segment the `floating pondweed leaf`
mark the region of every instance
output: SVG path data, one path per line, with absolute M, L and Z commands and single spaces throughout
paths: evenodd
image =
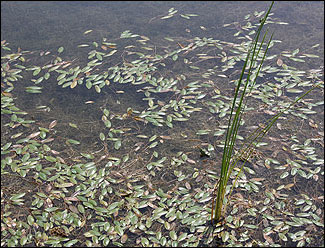
M 173 15 L 169 15 L 165 16 L 160 18 L 161 19 L 167 19 L 173 17 Z
M 111 56 L 117 52 L 117 50 L 113 50 L 111 51 L 106 55 L 104 56 Z
M 283 63 L 282 59 L 278 58 L 277 63 L 278 66 L 282 66 L 283 64 Z
M 244 226 L 251 229 L 258 229 L 258 226 L 250 224 L 246 224 L 242 225 Z
M 127 234 L 123 234 L 121 238 L 121 243 L 123 244 L 127 241 L 128 237 L 128 235 Z
M 197 130 L 199 131 L 195 134 L 200 135 L 205 135 L 210 134 L 208 133 L 212 130 Z
M 64 183 L 60 184 L 56 183 L 55 186 L 56 187 L 61 188 L 65 188 L 74 186 L 74 184 L 72 183 Z
M 78 47 L 89 47 L 89 45 L 87 44 L 82 44 L 78 45 Z
M 77 145 L 81 143 L 80 142 L 76 140 L 72 139 L 68 139 L 66 142 L 66 143 L 75 144 Z
M 57 124 L 57 120 L 52 121 L 49 125 L 49 129 L 50 129 L 54 128 Z
M 99 136 L 102 141 L 106 140 L 105 139 L 105 135 L 102 133 L 101 132 Z
M 90 89 L 92 87 L 92 83 L 89 81 L 87 81 L 86 84 L 87 89 Z
M 64 47 L 59 47 L 58 52 L 58 53 L 62 53 L 64 51 Z
M 290 59 L 297 62 L 305 62 L 305 60 L 297 58 L 289 57 L 289 59 Z
M 97 93 L 100 93 L 101 92 L 101 88 L 97 85 L 95 85 L 95 89 Z
M 33 133 L 26 137 L 29 139 L 30 139 L 34 138 L 40 134 L 40 132 L 37 132 Z
M 31 86 L 27 87 L 24 87 L 27 89 L 25 91 L 29 93 L 42 93 L 41 88 L 42 90 L 42 87 L 36 86 Z
M 64 78 L 66 77 L 67 73 L 65 72 L 63 73 L 59 76 L 57 77 L 57 81 L 59 81 Z
M 62 88 L 65 88 L 71 86 L 72 82 L 70 82 L 72 81 L 68 82 L 62 85 Z
M 312 58 L 319 58 L 319 56 L 318 55 L 310 54 L 303 54 L 304 56 Z
M 114 147 L 117 151 L 121 146 L 121 140 L 117 140 L 114 144 Z
M 284 241 L 287 241 L 288 240 L 285 234 L 284 233 L 280 233 L 278 234 L 280 238 L 281 239 Z
M 39 197 L 33 201 L 33 206 L 32 215 L 35 221 L 27 220 L 28 224 L 41 227 L 45 230 L 44 235 L 48 235 L 48 231 L 55 225 L 62 220 L 67 222 L 69 230 L 72 234 L 76 227 L 85 227 L 88 222 L 93 223 L 89 226 L 86 240 L 84 245 L 95 246 L 109 245 L 112 239 L 112 245 L 122 246 L 124 244 L 132 244 L 135 238 L 128 238 L 129 232 L 140 237 L 136 239 L 137 245 L 155 246 L 159 245 L 172 246 L 180 245 L 183 246 L 197 246 L 202 240 L 202 233 L 205 227 L 200 223 L 208 218 L 208 213 L 212 210 L 206 203 L 211 199 L 213 190 L 209 180 L 216 181 L 218 178 L 216 173 L 210 173 L 205 170 L 193 168 L 193 164 L 200 162 L 193 159 L 200 153 L 191 153 L 190 146 L 190 142 L 185 146 L 186 152 L 180 153 L 173 159 L 166 154 L 165 147 L 177 150 L 197 133 L 204 134 L 214 134 L 217 141 L 216 147 L 222 143 L 216 138 L 225 134 L 226 128 L 220 127 L 214 129 L 209 126 L 209 121 L 213 121 L 215 116 L 223 125 L 224 120 L 218 118 L 218 115 L 226 115 L 230 109 L 229 102 L 229 98 L 220 96 L 224 89 L 220 90 L 215 88 L 221 82 L 217 81 L 213 83 L 208 82 L 209 78 L 218 75 L 223 75 L 224 79 L 231 74 L 226 73 L 235 63 L 243 60 L 242 54 L 247 52 L 248 38 L 241 43 L 231 43 L 215 41 L 209 38 L 203 38 L 195 37 L 191 46 L 181 38 L 173 38 L 169 44 L 177 47 L 172 51 L 173 47 L 164 48 L 157 46 L 153 55 L 149 50 L 156 46 L 149 44 L 149 39 L 141 37 L 142 40 L 135 41 L 135 47 L 132 40 L 128 40 L 128 47 L 121 46 L 122 51 L 125 58 L 124 62 L 112 61 L 113 63 L 119 65 L 108 69 L 109 70 L 99 67 L 107 64 L 105 59 L 110 59 L 106 56 L 112 49 L 116 50 L 116 44 L 111 45 L 106 42 L 97 41 L 99 51 L 104 52 L 103 54 L 94 49 L 92 41 L 88 41 L 92 48 L 90 53 L 87 48 L 86 57 L 91 55 L 93 60 L 86 67 L 79 69 L 74 61 L 71 65 L 59 59 L 54 58 L 55 63 L 40 68 L 44 70 L 44 79 L 47 79 L 46 70 L 52 70 L 56 76 L 52 76 L 54 79 L 60 76 L 59 84 L 64 86 L 73 88 L 82 83 L 86 84 L 86 88 L 91 88 L 96 86 L 101 89 L 101 93 L 108 93 L 102 88 L 109 85 L 106 80 L 115 81 L 110 86 L 114 92 L 125 91 L 125 96 L 130 91 L 123 86 L 132 87 L 137 84 L 137 94 L 143 94 L 147 99 L 152 98 L 150 102 L 146 103 L 143 110 L 138 113 L 133 112 L 125 114 L 125 106 L 121 99 L 119 99 L 124 110 L 120 108 L 116 108 L 111 104 L 116 104 L 116 99 L 112 102 L 108 96 L 106 104 L 104 105 L 99 98 L 95 105 L 100 104 L 102 109 L 106 106 L 112 106 L 112 112 L 107 111 L 103 111 L 102 116 L 102 120 L 105 125 L 100 124 L 104 129 L 97 132 L 100 139 L 96 144 L 100 146 L 95 152 L 89 147 L 86 153 L 82 153 L 75 151 L 76 147 L 69 147 L 74 150 L 72 159 L 75 163 L 71 167 L 65 163 L 66 157 L 65 152 L 61 153 L 62 158 L 56 156 L 52 148 L 41 146 L 48 141 L 42 140 L 39 145 L 35 144 L 29 144 L 30 139 L 38 139 L 43 140 L 39 137 L 48 134 L 44 131 L 40 131 L 39 135 L 22 140 L 21 147 L 11 147 L 19 144 L 13 144 L 9 145 L 4 142 L 6 149 L 2 149 L 3 153 L 8 153 L 13 148 L 16 153 L 16 157 L 6 159 L 6 164 L 5 168 L 12 168 L 12 171 L 18 172 L 18 170 L 24 168 L 19 173 L 23 174 L 37 172 L 36 179 L 42 181 L 42 178 L 48 177 L 48 183 L 62 185 L 66 183 L 73 184 L 73 186 L 59 188 L 55 190 L 46 191 L 50 196 Z M 261 85 L 253 89 L 252 93 L 255 101 L 263 101 L 268 105 L 263 113 L 263 108 L 258 114 L 264 114 L 278 113 L 279 109 L 283 108 L 287 100 L 283 97 L 287 89 L 301 89 L 311 84 L 314 78 L 309 79 L 311 82 L 306 82 L 301 73 L 292 72 L 293 68 L 288 64 L 293 62 L 283 56 L 284 60 L 288 63 L 287 72 L 277 65 L 277 59 L 283 54 L 275 56 L 269 63 L 271 65 L 261 69 L 264 74 L 281 72 L 287 74 L 287 76 L 281 76 L 277 75 L 278 79 L 276 83 Z M 282 165 L 283 171 L 274 171 L 280 173 L 275 177 L 280 177 L 288 173 L 293 172 L 298 179 L 304 176 L 310 179 L 313 175 L 321 177 L 320 173 L 322 161 L 313 155 L 318 151 L 310 149 L 317 142 L 316 140 L 306 141 L 303 147 L 298 145 L 291 147 L 293 140 L 289 140 L 285 152 L 289 152 L 293 150 L 302 156 L 298 157 L 292 155 L 290 158 L 299 163 L 300 167 L 292 164 L 288 165 L 283 165 L 287 163 L 276 156 L 273 157 L 279 161 L 274 162 L 269 159 L 265 158 L 265 164 L 275 163 L 275 166 Z M 248 219 L 263 212 L 275 217 L 276 220 L 288 214 L 282 211 L 290 204 L 283 207 L 281 201 L 290 198 L 281 192 L 274 190 L 271 198 L 266 196 L 260 201 L 253 202 L 247 211 L 245 216 L 245 211 L 240 220 L 236 220 L 236 210 L 241 213 L 238 207 L 234 207 L 232 212 L 228 219 L 229 228 L 237 228 L 243 226 L 245 219 L 245 224 L 251 224 Z M 182 120 L 192 122 L 197 116 L 191 116 L 194 111 L 201 111 L 200 116 L 207 121 L 206 125 L 194 130 L 189 133 L 184 129 L 178 137 L 176 129 L 171 134 L 166 126 L 173 128 L 172 121 Z M 307 204 L 306 199 L 302 197 L 306 202 L 296 206 L 301 213 L 295 214 L 295 217 L 301 217 L 308 220 L 291 221 L 294 225 L 303 227 L 310 218 L 317 228 L 322 225 L 320 218 L 313 218 L 313 215 L 317 216 L 315 206 Z M 163 63 L 166 60 L 173 64 L 175 59 L 178 64 L 183 62 L 183 56 L 187 64 L 185 66 L 196 66 L 201 69 L 197 71 L 191 70 L 195 74 L 191 75 L 184 71 L 188 78 L 175 75 L 176 79 L 167 79 L 167 65 Z M 246 244 L 252 240 L 250 235 L 253 233 L 254 229 L 249 230 L 247 227 L 243 227 L 245 231 L 236 236 L 236 232 L 223 232 L 222 237 L 227 245 Z M 171 189 L 170 198 L 166 197 L 155 189 L 161 187 L 159 180 L 155 183 L 151 182 L 151 177 L 156 174 L 150 172 L 154 172 L 159 176 L 168 180 L 173 180 L 181 185 L 172 189 L 163 187 L 165 192 Z M 210 68 L 197 61 L 201 59 L 212 63 L 212 59 L 222 59 L 217 57 L 213 54 L 208 52 L 211 46 L 221 51 L 225 52 L 224 58 L 225 66 L 213 67 Z M 49 213 L 43 210 L 49 207 L 47 198 L 56 198 L 56 195 L 62 198 L 68 203 L 67 214 L 59 209 Z M 263 180 L 251 179 L 240 177 L 241 182 L 237 186 L 244 190 L 248 188 L 253 196 Z M 286 234 L 288 238 L 293 239 L 291 226 L 286 224 L 281 227 L 272 223 L 272 227 L 266 231 Z M 140 154 L 144 164 L 149 171 L 144 168 L 146 175 L 141 173 L 136 175 L 131 174 L 134 163 L 137 163 L 137 159 Z M 243 38 L 246 33 L 254 35 L 251 29 L 254 24 L 254 16 L 252 15 L 247 20 L 253 24 L 245 24 L 242 34 L 237 35 Z M 309 105 L 294 111 L 297 113 L 301 113 L 308 116 L 307 122 L 310 118 L 309 114 L 314 114 L 314 105 L 302 104 Z M 118 140 L 123 141 L 126 151 L 121 154 L 114 154 L 112 148 Z M 16 124 L 20 124 L 21 120 L 15 110 L 7 109 L 12 117 L 14 125 L 8 126 L 13 130 L 17 127 Z M 141 125 L 149 122 L 155 125 L 164 125 L 159 132 L 152 132 Z M 69 237 L 70 242 L 59 240 L 54 240 L 51 236 L 48 241 L 55 245 L 73 245 L 74 241 Z M 136 130 L 135 134 L 131 131 L 134 136 L 124 135 L 120 135 L 119 131 L 109 130 L 112 124 L 121 131 L 128 132 L 127 129 Z M 102 148 L 100 153 L 96 152 L 101 146 L 101 140 L 107 143 L 111 158 L 104 154 Z M 127 199 L 127 205 L 114 206 L 111 210 L 107 210 L 114 201 L 122 199 Z M 172 171 L 176 171 L 177 177 L 163 173 L 162 167 L 169 167 L 173 165 Z M 294 184 L 286 181 L 279 189 L 289 190 L 293 188 Z M 120 175 L 114 174 L 111 170 L 120 163 L 124 172 L 118 172 Z M 284 241 L 276 235 L 274 236 L 272 245 L 276 245 L 281 242 L 286 245 Z M 306 155 L 314 167 L 306 170 Z M 35 163 L 38 155 L 42 156 L 47 165 L 43 163 Z M 200 78 L 197 82 L 186 81 L 192 79 L 192 76 L 196 77 L 200 77 L 204 74 L 204 79 Z M 277 97 L 280 97 L 278 106 L 274 107 L 273 97 Z M 105 165 L 104 159 L 109 160 L 104 169 L 98 165 L 101 160 Z M 270 139 L 268 145 L 276 145 L 280 140 Z M 42 230 L 38 235 L 36 240 L 46 240 L 46 236 L 42 237 Z M 19 137 L 24 137 L 38 130 L 38 129 L 24 133 Z M 130 38 L 134 35 L 131 32 L 126 32 L 124 38 Z M 184 223 L 184 230 L 178 229 L 175 225 Z M 121 237 L 122 232 L 115 231 L 117 224 L 124 231 Z M 206 185 L 202 188 L 195 186 L 199 181 Z M 50 160 L 54 162 L 48 162 L 45 157 L 50 155 L 54 156 Z M 24 164 L 19 166 L 14 164 L 17 159 Z M 180 51 L 182 54 L 182 60 L 177 60 L 175 55 L 179 56 Z M 265 225 L 271 221 L 265 217 L 263 222 Z M 133 144 L 128 141 L 134 141 L 135 145 L 135 149 L 129 149 Z M 174 231 L 176 236 L 172 238 L 169 232 Z M 211 152 L 213 147 L 211 145 L 205 149 Z M 114 221 L 107 221 L 107 217 L 114 217 Z M 254 111 L 254 109 L 247 108 L 249 114 Z M 281 127 L 284 131 L 286 127 L 284 121 Z M 78 204 L 79 199 L 83 199 L 84 204 Z M 204 210 L 200 209 L 197 205 L 204 205 Z M 272 209 L 272 205 L 277 212 L 276 217 Z M 32 241 L 31 236 L 26 243 L 27 245 Z M 292 179 L 291 175 L 287 175 L 286 180 Z M 54 128 L 55 124 L 50 124 L 49 129 Z M 127 173 L 128 181 L 124 178 L 124 173 Z M 199 179 L 195 182 L 192 182 L 192 177 Z M 173 9 L 166 15 L 171 15 L 175 9 Z M 138 41 L 142 44 L 146 43 L 143 47 L 138 45 Z M 71 203 L 75 204 L 78 210 L 72 207 Z M 32 151 L 33 150 L 39 154 L 35 156 Z M 163 160 L 159 160 L 160 156 L 165 156 Z M 313 77 L 320 77 L 315 75 L 320 72 L 315 72 Z M 174 126 L 182 123 L 173 122 Z M 188 51 L 193 55 L 186 56 Z M 206 99 L 212 101 L 208 105 Z M 42 176 L 38 175 L 40 171 L 44 174 Z M 146 238 L 143 242 L 141 244 L 141 238 Z M 186 18 L 191 16 L 189 14 L 185 14 Z M 160 226 L 162 229 L 163 233 L 159 232 Z M 159 65 L 159 72 L 155 67 Z M 16 135 L 15 131 L 9 135 Z M 304 77 L 310 76 L 308 72 Z M 120 88 L 116 88 L 118 85 L 124 87 Z M 302 58 L 299 53 L 297 58 Z M 186 180 L 189 175 L 191 180 Z M 66 71 L 63 70 L 66 65 L 67 67 Z M 30 74 L 36 71 L 34 68 Z M 194 170 L 188 173 L 188 169 Z M 88 164 L 87 162 L 95 162 L 95 163 Z M 229 108 L 225 111 L 219 110 Z M 261 208 L 255 206 L 260 204 Z M 157 208 L 159 211 L 153 213 Z M 119 85 L 121 82 L 126 85 Z M 312 123 L 315 129 L 316 124 Z M 40 71 L 36 76 L 40 76 Z M 207 104 L 209 108 L 204 108 Z M 208 116 L 203 115 L 208 112 Z M 211 142 L 206 140 L 201 142 Z M 36 149 L 31 146 L 28 145 L 34 145 Z M 76 193 L 71 194 L 71 190 Z M 124 211 L 126 206 L 128 211 Z M 7 238 L 7 233 L 3 235 Z M 258 244 L 261 240 L 256 240 Z M 169 50 L 163 52 L 163 49 Z M 81 78 L 76 80 L 77 76 Z M 148 104 L 151 109 L 148 110 Z M 85 47 L 90 45 L 84 44 Z M 293 56 L 290 51 L 289 55 Z M 84 138 L 80 137 L 83 142 Z M 148 150 L 151 145 L 152 149 Z M 220 231 L 218 236 L 221 237 Z M 103 41 L 107 41 L 104 37 Z M 257 125 L 253 123 L 249 125 Z M 155 148 L 159 145 L 159 149 Z M 279 148 L 281 152 L 281 144 Z M 143 177 L 147 178 L 143 181 Z M 124 184 L 125 188 L 121 188 Z M 235 66 L 234 71 L 236 76 Z M 244 187 L 244 184 L 249 185 Z M 37 77 L 34 82 L 38 80 Z M 25 144 L 29 146 L 26 148 Z M 233 55 L 237 56 L 232 58 Z
M 8 149 L 12 144 L 12 142 L 8 142 L 10 143 L 6 143 L 2 148 L 1 146 L 2 151 L 4 151 Z
M 73 123 L 69 122 L 69 126 L 74 128 L 78 129 L 77 125 Z
M 71 89 L 72 87 L 72 89 L 76 87 L 78 83 L 78 81 L 77 80 L 73 80 L 73 81 L 70 86 Z
M 41 70 L 41 69 L 42 68 L 38 67 L 34 70 L 33 75 L 34 76 L 35 76 L 39 74 Z
M 88 30 L 83 33 L 85 35 L 93 31 L 94 30 Z
M 45 156 L 45 159 L 50 162 L 56 162 L 56 158 L 55 158 L 51 156 Z
M 92 44 L 94 45 L 92 46 L 95 46 L 97 48 L 99 46 L 97 42 L 94 41 Z M 98 53 L 96 52 L 95 52 L 96 54 Z
M 264 146 L 269 144 L 266 142 L 259 142 L 254 146 L 259 147 Z
M 177 240 L 177 235 L 175 231 L 173 230 L 169 232 L 169 236 L 174 240 Z
M 23 197 L 26 193 L 17 193 L 19 194 L 15 194 L 12 196 L 10 198 L 11 201 L 16 201 Z
M 303 91 L 299 89 L 292 88 L 285 90 L 290 93 L 302 93 Z
M 154 141 L 157 137 L 157 135 L 153 135 L 149 140 L 149 142 L 150 142 Z

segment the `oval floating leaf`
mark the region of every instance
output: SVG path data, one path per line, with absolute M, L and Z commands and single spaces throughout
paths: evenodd
M 114 144 L 114 147 L 117 151 L 121 146 L 121 140 L 117 140 Z
M 58 53 L 62 53 L 64 51 L 64 47 L 61 46 L 58 50 Z
M 170 230 L 170 234 L 169 232 L 171 238 L 174 240 L 177 240 L 177 236 L 175 231 L 173 229 L 171 232 Z
M 84 35 L 89 33 L 93 31 L 94 30 L 88 30 L 84 32 Z
M 101 132 L 99 136 L 102 141 L 106 140 L 105 139 L 105 135 L 102 133 Z
M 70 139 L 69 139 L 65 142 L 72 144 L 80 144 L 80 142 L 76 140 Z

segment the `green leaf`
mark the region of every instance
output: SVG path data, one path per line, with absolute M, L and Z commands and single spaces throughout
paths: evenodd
M 180 14 L 182 15 L 180 15 L 182 18 L 189 19 L 191 18 L 187 15 Z
M 64 47 L 61 46 L 60 48 L 59 46 L 58 53 L 62 53 L 64 51 Z
M 170 234 L 170 236 L 173 240 L 177 240 L 177 236 L 175 231 L 174 230 L 170 231 L 169 236 Z
M 86 153 L 81 153 L 83 152 L 79 153 L 86 158 L 91 159 L 95 158 L 94 157 L 94 155 Z
M 146 238 L 142 237 L 141 239 L 141 243 L 144 247 L 148 247 L 150 243 L 149 244 L 149 240 Z
M 95 85 L 95 89 L 97 93 L 100 93 L 101 91 L 100 87 L 97 85 Z
M 224 242 L 226 242 L 229 238 L 229 232 L 225 231 L 221 233 L 223 243 Z
M 19 199 L 25 195 L 27 193 L 20 193 L 18 194 L 14 194 L 11 198 L 10 196 L 10 200 L 14 201 Z
M 107 128 L 110 128 L 111 126 L 111 121 L 110 120 L 106 120 L 104 123 Z
M 20 245 L 23 246 L 25 245 L 28 240 L 26 236 L 22 236 L 20 240 Z
M 165 37 L 163 38 L 169 41 L 174 42 L 174 40 L 173 39 L 168 37 Z
M 12 142 L 7 143 L 4 147 L 3 145 L 2 149 L 4 151 L 6 150 L 11 146 Z
M 114 144 L 114 147 L 117 151 L 121 146 L 121 140 L 117 140 Z
M 83 33 L 84 35 L 89 33 L 93 31 L 94 30 L 89 29 L 91 30 L 88 30 Z
M 41 70 L 41 68 L 36 69 L 33 73 L 33 76 L 35 76 L 39 74 Z
M 187 234 L 186 232 L 182 233 L 178 238 L 178 242 L 183 241 L 185 238 L 186 240 Z
M 157 135 L 153 135 L 149 140 L 149 142 L 151 142 L 157 138 Z
M 27 223 L 30 225 L 34 225 L 33 224 L 35 221 L 33 216 L 29 215 L 28 215 L 27 219 Z
M 103 111 L 104 115 L 107 117 L 108 117 L 110 112 L 108 112 L 110 111 L 105 108 Z
M 281 233 L 279 233 L 279 237 L 284 241 L 287 241 L 288 240 L 285 234 Z
M 87 89 L 90 89 L 92 87 L 92 83 L 89 81 L 87 81 L 86 84 Z
M 44 77 L 46 80 L 49 79 L 50 75 L 51 74 L 47 72 L 44 76 Z
M 155 147 L 158 143 L 158 141 L 157 141 L 153 142 L 153 143 L 149 145 L 149 148 L 151 148 Z
M 68 139 L 67 142 L 72 144 L 76 144 L 76 145 L 80 144 L 80 142 L 76 140 L 70 139 Z
M 306 61 L 302 59 L 289 57 L 289 59 L 290 59 L 297 62 L 304 62 Z
M 115 226 L 115 231 L 121 236 L 122 236 L 124 232 L 122 228 L 118 225 Z
M 63 245 L 66 247 L 70 247 L 77 243 L 77 242 L 81 242 L 80 241 L 76 239 L 72 239 L 74 240 L 71 240 Z
M 56 158 L 55 158 L 51 156 L 45 156 L 45 159 L 50 162 L 56 162 Z
M 74 128 L 78 129 L 77 125 L 73 123 L 69 122 L 69 126 Z
M 105 135 L 102 133 L 101 132 L 99 136 L 102 141 L 106 140 L 105 139 Z

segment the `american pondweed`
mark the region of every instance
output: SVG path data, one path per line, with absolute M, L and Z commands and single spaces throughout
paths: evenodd
M 323 76 L 320 69 L 312 71 L 313 78 L 290 60 L 306 56 L 306 50 L 290 52 L 289 46 L 283 52 L 265 56 L 265 50 L 276 43 L 275 39 L 266 44 L 252 42 L 265 11 L 248 14 L 243 22 L 223 25 L 235 31 L 233 42 L 214 39 L 209 26 L 200 28 L 206 37 L 197 37 L 195 32 L 154 42 L 143 36 L 138 40 L 131 31 L 126 31 L 113 40 L 96 38 L 97 27 L 85 27 L 83 31 L 94 39 L 78 46 L 83 52 L 68 56 L 69 47 L 58 49 L 63 43 L 51 48 L 55 57 L 46 56 L 51 52 L 23 54 L 25 63 L 20 63 L 17 55 L 5 52 L 2 61 L 3 82 L 8 86 L 1 91 L 1 113 L 3 118 L 1 203 L 4 208 L 1 224 L 3 229 L 1 242 L 6 246 L 135 246 L 199 246 L 203 242 L 211 247 L 219 236 L 223 246 L 286 246 L 299 241 L 297 247 L 310 243 L 311 237 L 321 233 L 323 212 L 321 204 L 323 180 L 321 138 L 315 138 L 313 131 L 323 123 L 313 118 L 323 103 L 315 98 L 301 101 L 299 105 L 291 110 L 290 96 L 304 92 Z M 211 200 L 218 173 L 215 169 L 213 150 L 218 154 L 223 144 L 218 138 L 226 132 L 232 102 L 233 82 L 237 82 L 250 45 L 256 50 L 250 53 L 246 69 L 251 68 L 249 82 L 253 81 L 260 70 L 256 85 L 248 85 L 238 120 L 234 126 L 245 124 L 245 130 L 256 130 L 258 122 L 267 115 L 275 117 L 251 135 L 237 133 L 238 142 L 245 143 L 242 149 L 231 156 L 229 170 L 233 170 L 224 195 L 229 197 L 225 225 L 220 221 L 213 230 L 214 234 L 206 239 L 204 233 L 212 228 L 205 223 L 210 222 Z M 243 155 L 253 154 L 254 145 L 261 156 L 242 167 L 236 156 L 244 161 Z M 278 129 L 267 135 L 267 140 L 259 141 L 278 118 Z M 42 88 L 47 90 L 39 93 L 40 101 L 20 93 L 34 93 Z M 275 26 L 277 18 L 269 16 L 265 23 Z M 236 152 L 240 146 L 230 136 L 229 141 Z M 300 127 L 305 127 L 296 138 L 293 134 Z M 243 83 L 237 92 L 239 96 L 244 87 Z M 235 113 L 239 102 L 239 98 L 233 108 Z M 261 60 L 265 61 L 262 67 L 258 65 Z M 315 92 L 310 98 L 316 97 L 319 92 Z M 89 28 L 94 28 L 94 32 L 90 34 Z M 317 239 L 313 239 L 313 244 L 319 243 Z M 300 125 L 291 125 L 291 120 Z M 33 118 L 35 122 L 23 118 Z M 223 38 L 219 32 L 216 37 Z M 3 42 L 4 48 L 10 48 Z M 235 189 L 232 195 L 232 183 Z

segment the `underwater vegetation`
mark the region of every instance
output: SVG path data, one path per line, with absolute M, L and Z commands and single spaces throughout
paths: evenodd
M 1 246 L 8 246 L 254 246 L 305 246 L 324 245 L 324 195 L 323 122 L 319 121 L 323 114 L 323 70 L 319 68 L 300 69 L 299 65 L 319 58 L 315 51 L 317 44 L 305 51 L 299 48 L 274 53 L 272 49 L 282 42 L 273 38 L 272 34 L 279 25 L 291 25 L 277 19 L 271 11 L 273 4 L 265 11 L 256 11 L 244 17 L 242 22 L 224 24 L 223 28 L 233 30 L 235 39 L 231 41 L 210 37 L 166 37 L 159 42 L 130 30 L 122 31 L 118 37 L 98 37 L 94 28 L 83 31 L 85 39 L 78 46 L 78 56 L 68 56 L 64 44 L 52 49 L 38 51 L 14 50 L 6 39 L 1 42 Z M 152 25 L 178 17 L 185 22 L 197 18 L 196 14 L 183 13 L 171 7 L 167 12 L 149 20 Z M 200 30 L 207 31 L 210 27 L 199 25 Z

